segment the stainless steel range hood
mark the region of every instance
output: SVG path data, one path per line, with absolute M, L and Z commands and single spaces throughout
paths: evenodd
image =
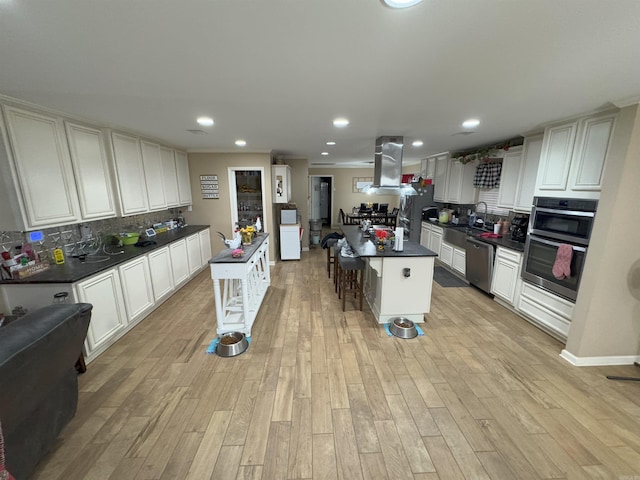
M 403 136 L 382 136 L 376 139 L 374 163 L 374 180 L 373 185 L 363 190 L 369 194 L 398 195 L 416 195 L 417 193 L 411 185 L 402 183 L 402 168 Z

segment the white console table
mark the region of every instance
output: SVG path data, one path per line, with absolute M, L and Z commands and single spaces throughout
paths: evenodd
M 251 337 L 251 329 L 270 283 L 269 256 L 269 235 L 264 233 L 257 236 L 252 245 L 242 246 L 245 253 L 242 258 L 232 258 L 230 249 L 224 250 L 209 261 L 215 299 L 218 335 L 233 331 L 241 332 Z

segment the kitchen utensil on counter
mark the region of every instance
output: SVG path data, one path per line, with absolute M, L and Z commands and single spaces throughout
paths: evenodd
M 244 352 L 248 347 L 248 341 L 245 334 L 240 332 L 228 332 L 220 336 L 218 342 L 216 349 L 216 354 L 223 357 L 230 357 L 238 355 Z
M 140 235 L 139 233 L 129 232 L 127 233 L 120 233 L 118 236 L 123 245 L 133 245 L 138 242 Z
M 439 221 L 439 223 L 445 223 L 445 224 L 449 222 L 449 212 L 446 210 L 444 209 L 440 211 L 438 219 Z

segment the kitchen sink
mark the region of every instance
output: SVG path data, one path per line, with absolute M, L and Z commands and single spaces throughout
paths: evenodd
M 486 231 L 480 228 L 461 225 L 458 227 L 448 228 L 444 229 L 444 234 L 443 238 L 445 242 L 456 246 L 462 249 L 466 249 L 466 239 L 471 236 L 476 236 Z

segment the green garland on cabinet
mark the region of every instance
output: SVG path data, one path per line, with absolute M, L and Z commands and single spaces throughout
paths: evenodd
M 482 160 L 493 156 L 497 154 L 498 150 L 508 151 L 512 147 L 522 145 L 523 141 L 522 138 L 513 139 L 493 145 L 482 147 L 474 150 L 452 153 L 451 158 L 455 159 L 464 164 L 466 164 L 475 160 Z

